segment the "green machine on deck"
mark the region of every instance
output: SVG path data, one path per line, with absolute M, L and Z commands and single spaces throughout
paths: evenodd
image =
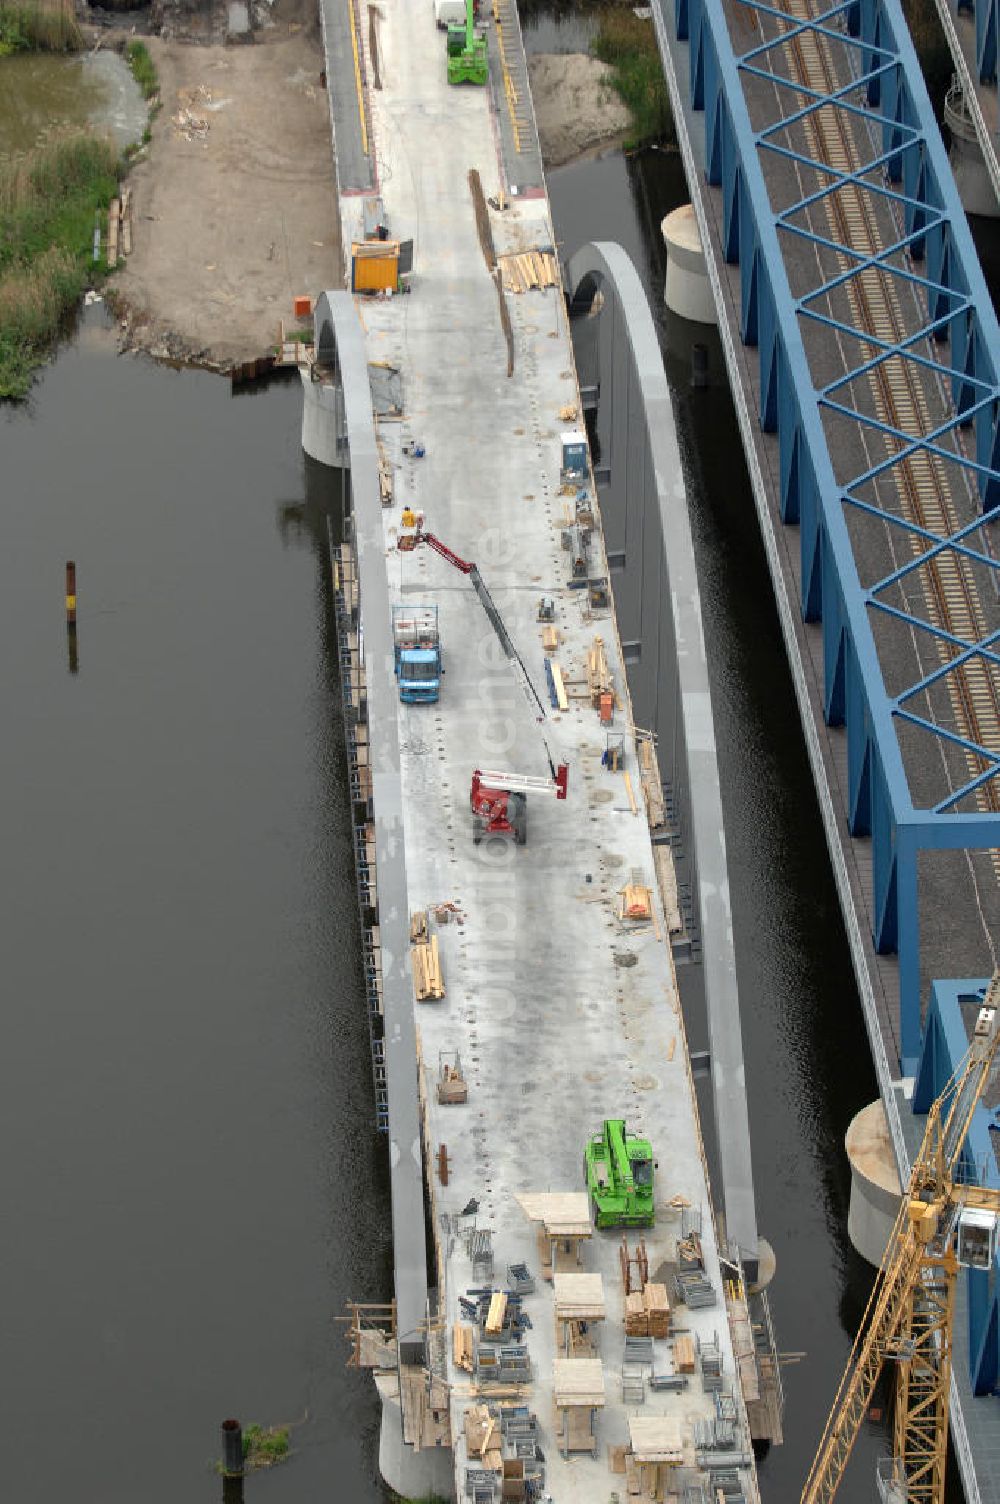
M 487 84 L 489 75 L 489 70 L 486 39 L 476 35 L 474 25 L 474 0 L 465 0 L 466 16 L 465 26 L 453 23 L 447 28 L 447 77 L 450 84 L 469 82 L 476 84 Z
M 622 1226 L 652 1227 L 655 1221 L 654 1200 L 654 1165 L 652 1147 L 649 1141 L 627 1133 L 624 1119 L 604 1120 L 601 1133 L 588 1141 L 584 1158 L 584 1171 L 597 1228 Z

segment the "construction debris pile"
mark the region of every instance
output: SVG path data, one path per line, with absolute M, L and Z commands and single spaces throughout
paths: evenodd
M 213 105 L 212 93 L 208 86 L 202 84 L 190 89 L 183 89 L 178 92 L 178 109 L 171 117 L 171 123 L 175 135 L 189 141 L 204 140 L 207 136 L 209 129 L 208 111 Z

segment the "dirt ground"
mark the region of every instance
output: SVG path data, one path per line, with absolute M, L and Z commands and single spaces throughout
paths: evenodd
M 628 136 L 631 122 L 629 112 L 610 84 L 611 69 L 597 59 L 584 54 L 553 55 L 541 54 L 528 59 L 528 69 L 543 159 L 547 168 L 559 166 L 599 149 L 618 144 Z
M 160 77 L 162 107 L 152 126 L 152 141 L 129 174 L 134 193 L 134 249 L 111 284 L 121 312 L 124 345 L 167 357 L 223 367 L 264 354 L 277 340 L 280 319 L 293 328 L 292 298 L 341 284 L 341 257 L 328 102 L 320 76 L 324 65 L 315 5 L 306 0 L 278 0 L 272 12 L 276 25 L 258 33 L 255 44 L 208 46 L 150 37 L 146 40 Z

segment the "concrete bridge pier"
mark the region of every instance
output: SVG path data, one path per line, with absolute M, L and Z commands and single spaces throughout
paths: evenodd
M 717 325 L 717 316 L 712 288 L 708 277 L 698 224 L 693 205 L 689 203 L 674 210 L 662 220 L 661 230 L 667 253 L 667 268 L 664 295 L 666 306 L 682 318 L 698 323 Z
M 872 1265 L 880 1265 L 899 1209 L 901 1189 L 883 1101 L 879 1098 L 858 1113 L 848 1128 L 845 1145 L 851 1166 L 852 1178 L 848 1222 L 848 1234 L 855 1249 Z
M 377 1375 L 375 1380 L 382 1406 L 379 1448 L 379 1472 L 386 1484 L 403 1499 L 417 1500 L 434 1498 L 452 1500 L 455 1496 L 454 1458 L 451 1448 L 441 1447 L 425 1448 L 418 1452 L 404 1442 L 397 1375 Z
M 967 214 L 993 218 L 1000 216 L 1000 205 L 975 124 L 968 109 L 962 84 L 956 79 L 949 89 L 945 99 L 944 117 L 950 133 L 949 159 L 961 203 Z

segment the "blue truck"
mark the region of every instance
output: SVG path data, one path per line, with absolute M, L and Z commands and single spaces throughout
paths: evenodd
M 435 703 L 439 697 L 442 668 L 437 605 L 399 606 L 392 607 L 395 674 L 398 680 L 400 699 L 408 703 Z

